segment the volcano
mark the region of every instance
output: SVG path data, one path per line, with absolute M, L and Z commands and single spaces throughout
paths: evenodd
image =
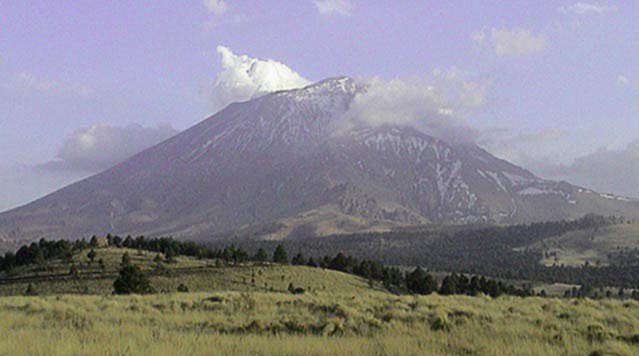
M 351 78 L 341 77 L 325 80 L 300 89 L 275 92 L 244 102 L 233 104 L 185 131 L 103 172 L 66 187 L 24 206 L 0 214 L 0 239 L 17 241 L 43 238 L 80 238 L 108 232 L 122 234 L 155 236 L 164 235 L 187 239 L 209 239 L 236 236 L 276 239 L 368 231 L 378 231 L 419 224 L 515 223 L 576 218 L 588 213 L 639 217 L 639 202 L 630 199 L 599 193 L 567 183 L 544 180 L 522 168 L 495 157 L 475 144 L 449 142 L 406 126 L 358 126 L 336 134 L 335 124 L 349 107 L 354 97 L 363 91 Z

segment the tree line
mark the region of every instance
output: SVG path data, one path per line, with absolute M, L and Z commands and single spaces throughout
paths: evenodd
M 622 263 L 602 267 L 592 266 L 571 267 L 558 265 L 548 267 L 541 264 L 542 252 L 530 250 L 515 250 L 516 247 L 528 245 L 546 238 L 561 235 L 571 231 L 600 228 L 626 222 L 623 218 L 589 215 L 577 220 L 503 226 L 460 227 L 431 231 L 405 231 L 305 239 L 281 242 L 237 241 L 230 245 L 208 244 L 178 241 L 168 237 L 154 238 L 106 235 L 108 246 L 123 247 L 151 251 L 164 254 L 167 260 L 177 255 L 193 256 L 197 258 L 220 259 L 228 263 L 239 263 L 248 261 L 286 263 L 319 267 L 355 274 L 372 281 L 380 281 L 388 289 L 400 292 L 421 290 L 433 291 L 432 284 L 425 276 L 421 284 L 430 286 L 417 288 L 399 269 L 383 265 L 404 265 L 421 266 L 433 271 L 455 272 L 449 276 L 464 294 L 473 294 L 476 289 L 488 295 L 505 294 L 525 295 L 532 292 L 513 288 L 488 280 L 479 286 L 464 275 L 473 274 L 508 280 L 527 280 L 552 283 L 560 282 L 584 286 L 588 289 L 611 286 L 636 289 L 639 285 L 639 263 L 632 261 L 636 253 L 627 253 Z M 25 264 L 41 264 L 52 258 L 70 259 L 76 251 L 98 246 L 98 239 L 95 235 L 90 240 L 68 241 L 63 240 L 51 241 L 44 240 L 21 247 L 15 254 L 10 252 L 0 257 L 0 270 L 6 271 Z M 296 251 L 307 251 L 308 258 L 300 252 L 289 260 L 285 249 Z M 417 276 L 427 272 L 414 270 Z M 457 289 L 447 287 L 442 293 Z
M 288 264 L 334 270 L 360 276 L 368 280 L 372 286 L 378 281 L 387 289 L 396 293 L 430 294 L 436 292 L 445 295 L 460 294 L 473 295 L 484 294 L 496 297 L 505 294 L 524 296 L 533 295 L 531 291 L 517 288 L 511 285 L 477 276 L 469 278 L 462 274 L 453 273 L 443 279 L 440 288 L 434 277 L 425 270 L 419 267 L 406 274 L 396 267 L 389 267 L 370 259 L 358 259 L 340 252 L 333 256 L 327 255 L 321 258 L 307 257 L 300 251 L 291 258 L 283 245 L 276 246 L 270 255 L 263 247 L 252 254 L 240 247 L 231 245 L 220 248 L 212 248 L 192 242 L 181 242 L 168 237 L 157 238 L 131 237 L 122 238 L 118 236 L 106 235 L 107 246 L 142 250 L 160 253 L 165 256 L 165 261 L 171 261 L 175 256 L 182 255 L 205 259 L 219 259 L 228 264 L 237 264 L 246 262 Z M 97 255 L 95 249 L 99 247 L 98 239 L 95 235 L 89 241 L 81 240 L 72 242 L 64 240 L 49 241 L 45 239 L 21 247 L 15 254 L 8 253 L 0 259 L 0 269 L 6 271 L 19 266 L 34 264 L 44 264 L 47 260 L 62 259 L 70 262 L 74 253 L 88 250 L 87 257 L 92 261 Z M 131 263 L 129 255 L 125 253 L 121 261 L 119 274 L 113 285 L 115 294 L 127 294 L 131 293 L 142 294 L 155 292 L 146 275 L 140 268 Z M 291 293 L 300 293 L 301 289 L 290 286 Z M 189 289 L 182 285 L 182 290 Z
M 288 249 L 312 251 L 316 254 L 330 254 L 339 251 L 361 258 L 372 259 L 391 265 L 421 266 L 433 271 L 452 272 L 483 275 L 498 279 L 538 281 L 538 282 L 588 285 L 594 288 L 609 286 L 628 288 L 639 288 L 639 253 L 634 250 L 623 250 L 615 254 L 613 263 L 608 266 L 586 265 L 577 267 L 560 265 L 546 266 L 540 263 L 543 257 L 543 251 L 523 248 L 550 237 L 559 236 L 572 231 L 593 230 L 628 222 L 622 217 L 607 217 L 589 214 L 579 219 L 504 226 L 470 226 L 437 228 L 376 233 L 369 233 L 288 240 L 282 242 Z M 265 241 L 241 241 L 237 243 L 247 248 L 268 248 L 276 243 Z

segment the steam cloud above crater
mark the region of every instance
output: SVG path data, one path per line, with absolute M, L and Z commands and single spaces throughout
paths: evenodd
M 227 47 L 218 45 L 217 50 L 220 60 L 222 71 L 217 74 L 212 91 L 212 101 L 215 111 L 222 109 L 232 102 L 246 101 L 269 92 L 298 88 L 311 84 L 309 80 L 301 76 L 283 63 L 270 59 L 264 60 L 243 55 L 236 55 Z

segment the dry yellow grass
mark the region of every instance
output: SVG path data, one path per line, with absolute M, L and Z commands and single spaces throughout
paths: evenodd
M 632 301 L 602 301 L 504 297 L 494 300 L 486 297 L 394 296 L 378 288 L 371 288 L 366 280 L 349 274 L 309 267 L 247 264 L 226 267 L 214 261 L 180 257 L 174 263 L 165 264 L 166 274 L 152 275 L 151 282 L 158 290 L 173 291 L 182 283 L 188 286 L 192 293 L 163 293 L 145 296 L 111 296 L 113 278 L 91 278 L 90 272 L 97 267 L 86 265 L 86 256 L 77 255 L 76 264 L 81 265 L 81 278 L 45 279 L 33 284 L 41 295 L 36 297 L 10 296 L 0 298 L 0 355 L 129 355 L 134 354 L 245 355 L 422 355 L 592 355 L 639 355 L 639 303 Z M 105 274 L 115 274 L 125 249 L 99 249 L 98 255 L 105 260 Z M 149 272 L 155 268 L 154 254 L 128 250 L 134 262 Z M 0 295 L 22 295 L 26 287 L 23 282 L 0 286 Z M 26 267 L 18 272 L 23 275 L 64 272 L 69 267 L 61 262 L 48 272 L 39 272 Z M 301 296 L 285 292 L 290 282 L 308 291 Z M 68 293 L 90 293 L 95 295 L 73 295 Z
M 613 355 L 637 355 L 639 351 L 639 303 L 631 301 L 613 301 L 501 298 L 495 300 L 480 297 L 398 296 L 372 291 L 355 294 L 318 291 L 301 295 L 259 292 L 232 292 L 165 294 L 142 296 L 82 296 L 8 297 L 0 298 L 0 355 L 128 355 L 133 354 L 174 355 L 182 354 L 197 355 L 339 355 L 407 355 L 414 354 L 445 355 L 588 355 L 594 352 Z

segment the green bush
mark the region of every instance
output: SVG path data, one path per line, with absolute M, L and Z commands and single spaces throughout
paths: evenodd
M 113 286 L 115 294 L 148 294 L 156 292 L 151 285 L 147 277 L 137 266 L 129 264 L 122 267 L 122 268 L 118 277 L 114 282 Z

